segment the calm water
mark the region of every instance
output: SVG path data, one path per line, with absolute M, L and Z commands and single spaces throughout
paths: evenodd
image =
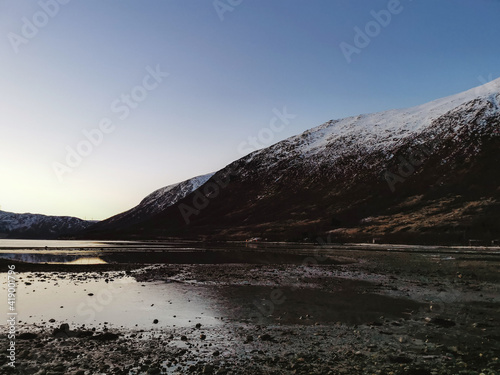
M 0 240 L 0 258 L 31 263 L 68 264 L 132 263 L 157 264 L 178 264 L 193 263 L 193 259 L 201 264 L 240 263 L 295 263 L 300 264 L 311 250 L 312 245 L 277 244 L 265 243 L 259 245 L 242 243 L 218 244 L 205 244 L 193 242 L 129 241 L 106 241 L 102 242 L 84 241 L 5 240 L 4 240 Z
M 190 327 L 198 323 L 205 325 L 221 324 L 221 317 L 247 322 L 263 319 L 263 323 L 299 324 L 328 323 L 339 321 L 357 323 L 369 321 L 381 315 L 398 317 L 419 307 L 408 300 L 399 300 L 369 293 L 359 294 L 357 288 L 346 285 L 337 292 L 325 292 L 309 289 L 280 288 L 286 298 L 282 304 L 273 305 L 271 310 L 268 301 L 273 288 L 264 286 L 210 286 L 193 283 L 137 282 L 133 277 L 123 276 L 106 279 L 93 273 L 23 272 L 22 264 L 18 264 L 19 277 L 17 294 L 18 320 L 53 327 L 67 322 L 73 327 L 85 324 L 89 326 L 109 326 L 133 328 Z M 199 263 L 213 264 L 222 263 L 302 264 L 304 258 L 314 247 L 310 245 L 286 244 L 263 244 L 247 246 L 242 244 L 213 245 L 209 248 L 202 244 L 187 243 L 145 242 L 37 241 L 0 240 L 0 258 L 33 263 L 96 264 L 101 263 L 193 263 L 194 258 Z M 0 300 L 7 301 L 6 272 L 0 275 L 2 282 Z M 309 321 L 300 320 L 302 315 L 315 317 Z
M 60 240 L 22 240 L 0 239 L 0 258 L 31 263 L 70 264 L 92 264 L 115 263 L 134 263 L 139 261 L 145 263 L 168 263 L 168 259 L 161 255 L 167 252 L 172 253 L 201 251 L 205 249 L 196 248 L 184 243 L 119 241 L 82 241 Z
M 97 247 L 110 246 L 110 243 L 103 242 L 87 241 L 54 240 L 28 240 L 6 239 L 0 239 L 0 249 L 11 248 L 22 248 L 26 249 L 39 248 L 76 248 L 93 247 Z M 127 243 L 125 240 L 123 243 Z
M 140 328 L 150 328 L 193 326 L 197 323 L 208 325 L 219 324 L 219 320 L 214 318 L 218 315 L 209 288 L 201 286 L 197 287 L 178 283 L 153 282 L 141 283 L 130 277 L 124 277 L 108 280 L 102 278 L 82 277 L 64 277 L 55 273 L 45 273 L 36 275 L 32 273 L 18 273 L 17 304 L 18 320 L 27 323 L 36 323 L 40 325 L 49 325 L 49 319 L 55 319 L 54 326 L 58 326 L 62 323 L 69 323 L 71 327 L 83 325 L 90 326 L 106 325 L 115 327 Z M 6 283 L 3 281 L 1 295 L 6 300 Z M 152 323 L 158 318 L 158 324 Z
M 344 280 L 338 290 L 328 292 L 315 289 L 296 289 L 289 287 L 279 288 L 279 302 L 270 303 L 270 298 L 278 289 L 268 286 L 244 286 L 240 285 L 222 286 L 211 286 L 194 283 L 160 282 L 137 282 L 133 277 L 125 276 L 104 278 L 90 273 L 84 275 L 47 272 L 18 273 L 17 303 L 18 321 L 43 327 L 56 327 L 66 322 L 73 328 L 83 325 L 90 327 L 122 327 L 132 329 L 160 329 L 164 327 L 193 327 L 198 323 L 207 326 L 221 325 L 228 320 L 258 324 L 296 324 L 307 325 L 316 323 L 331 324 L 339 321 L 351 324 L 360 324 L 375 320 L 382 315 L 387 317 L 402 318 L 419 309 L 420 305 L 409 300 L 400 299 L 369 293 L 360 294 L 360 288 L 365 288 L 369 283 Z M 1 289 L 0 297 L 6 301 L 7 290 L 5 280 Z M 307 315 L 312 318 L 303 320 Z M 5 272 L 1 277 L 6 278 Z

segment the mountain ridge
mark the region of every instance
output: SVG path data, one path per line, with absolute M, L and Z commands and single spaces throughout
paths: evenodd
M 145 238 L 170 236 L 203 239 L 242 239 L 257 236 L 283 240 L 311 239 L 321 235 L 334 235 L 339 241 L 383 239 L 389 241 L 435 241 L 461 243 L 473 237 L 480 237 L 487 241 L 495 239 L 500 233 L 494 212 L 499 206 L 498 195 L 499 176 L 494 167 L 500 162 L 498 155 L 500 120 L 500 78 L 485 85 L 408 109 L 398 109 L 330 121 L 240 158 L 216 173 L 202 186 L 159 213 L 129 227 L 117 228 L 114 232 L 88 233 L 96 236 Z M 473 210 L 477 215 L 455 216 Z M 223 187 L 218 181 L 228 181 Z
M 0 238 L 25 239 L 52 239 L 67 236 L 71 236 L 87 228 L 96 223 L 96 221 L 83 220 L 75 217 L 67 216 L 55 216 L 39 214 L 23 213 L 16 213 L 0 211 Z
M 194 177 L 181 182 L 172 184 L 156 190 L 147 196 L 136 206 L 126 211 L 99 222 L 90 230 L 96 230 L 113 229 L 125 225 L 131 225 L 139 222 L 145 219 L 155 215 L 184 197 L 204 184 L 214 173 L 207 174 Z

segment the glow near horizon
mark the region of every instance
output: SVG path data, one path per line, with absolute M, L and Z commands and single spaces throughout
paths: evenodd
M 0 77 L 0 120 L 2 125 L 0 173 L 0 207 L 4 211 L 67 215 L 91 219 L 103 219 L 133 207 L 148 194 L 161 187 L 219 169 L 242 156 L 239 145 L 270 125 L 274 108 L 298 115 L 264 147 L 334 118 L 416 105 L 468 89 L 500 76 L 500 54 L 496 42 L 500 29 L 498 21 L 500 1 L 400 1 L 401 10 L 348 64 L 338 45 L 343 42 L 353 44 L 356 26 L 362 28 L 374 19 L 370 12 L 386 9 L 391 0 L 355 2 L 345 0 L 308 2 L 273 0 L 243 1 L 220 19 L 211 1 L 151 1 L 146 4 L 130 1 L 68 1 L 28 43 L 19 45 L 19 52 L 15 53 L 7 35 L 12 32 L 20 35 L 24 17 L 30 20 L 41 9 L 39 3 L 8 0 L 0 4 L 0 60 L 3 68 Z M 103 118 L 112 118 L 114 130 L 60 182 L 53 170 L 53 162 L 64 163 L 68 147 L 75 148 L 84 138 L 82 131 L 97 128 Z M 149 68 L 158 66 L 169 74 L 123 121 L 111 108 L 111 104 L 141 84 Z

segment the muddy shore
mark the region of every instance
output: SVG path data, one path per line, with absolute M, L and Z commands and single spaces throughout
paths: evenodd
M 8 366 L 6 332 L 1 333 L 0 373 L 9 374 L 290 374 L 499 374 L 500 367 L 500 257 L 493 254 L 426 252 L 343 249 L 311 254 L 301 253 L 289 261 L 270 256 L 263 262 L 253 253 L 240 263 L 219 261 L 226 256 L 213 256 L 217 261 L 200 264 L 111 264 L 71 266 L 63 265 L 16 263 L 16 270 L 22 274 L 21 283 L 53 282 L 57 279 L 73 280 L 133 278 L 147 287 L 153 283 L 176 283 L 189 286 L 194 292 L 198 289 L 210 290 L 217 302 L 219 324 L 209 325 L 161 326 L 151 318 L 151 326 L 145 329 L 123 328 L 112 324 L 85 327 L 68 320 L 49 320 L 35 324 L 19 322 L 16 340 L 16 368 Z M 1 260 L 0 266 L 3 273 L 12 261 Z

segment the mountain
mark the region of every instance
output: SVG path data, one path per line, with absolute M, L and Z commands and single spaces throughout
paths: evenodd
M 146 197 L 135 207 L 122 213 L 101 221 L 88 230 L 89 232 L 111 230 L 131 225 L 145 220 L 161 212 L 168 207 L 174 204 L 178 201 L 197 189 L 207 181 L 214 173 L 198 176 L 179 183 L 173 184 L 159 189 L 150 194 Z
M 161 238 L 170 236 L 203 239 L 243 239 L 256 236 L 277 240 L 299 240 L 330 236 L 337 241 L 372 241 L 463 244 L 473 239 L 488 243 L 500 237 L 500 154 L 500 78 L 487 84 L 465 92 L 408 109 L 400 109 L 333 120 L 239 159 L 216 173 L 204 184 L 174 204 L 163 209 L 157 214 L 139 222 L 92 233 L 95 237 L 118 238 Z
M 96 223 L 96 221 L 88 221 L 73 217 L 63 216 L 50 216 L 26 213 L 20 214 L 2 211 L 0 211 L 0 238 L 27 239 L 52 239 L 64 236 L 69 236 L 79 232 L 87 228 Z

